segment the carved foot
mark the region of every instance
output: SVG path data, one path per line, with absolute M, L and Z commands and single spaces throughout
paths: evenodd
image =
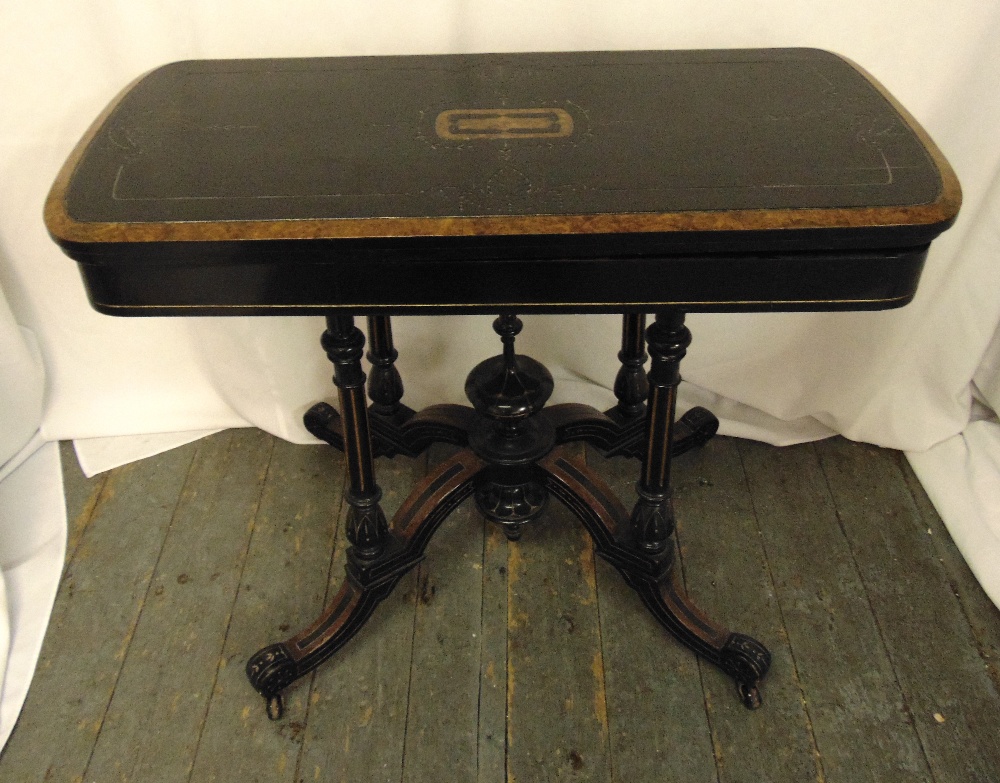
M 759 688 L 760 682 L 770 668 L 771 653 L 758 641 L 744 634 L 733 633 L 708 618 L 681 590 L 677 574 L 673 574 L 658 583 L 648 582 L 636 588 L 646 605 L 657 620 L 684 644 L 733 678 L 741 702 L 749 709 L 757 709 L 763 704 Z
M 673 549 L 671 545 L 662 553 L 652 556 L 642 551 L 635 543 L 629 513 L 607 485 L 584 465 L 556 451 L 538 463 L 547 474 L 546 487 L 581 520 L 593 538 L 596 552 L 616 568 L 629 586 L 633 588 L 659 623 L 684 645 L 721 669 L 735 680 L 742 702 L 751 710 L 761 705 L 759 684 L 770 666 L 770 654 L 764 646 L 750 637 L 732 632 L 708 618 L 681 590 L 673 563 Z
M 284 710 L 281 692 L 299 676 L 295 662 L 284 644 L 271 644 L 256 653 L 247 661 L 246 672 L 252 686 L 265 698 L 267 714 L 271 720 L 277 720 L 282 717 Z
M 306 412 L 303 418 L 304 427 L 314 436 L 327 443 L 340 451 L 344 451 L 344 440 L 339 412 L 328 403 L 322 402 L 314 405 Z
M 286 641 L 265 647 L 249 659 L 246 670 L 250 683 L 266 699 L 269 718 L 278 719 L 284 711 L 280 692 L 294 681 L 321 664 L 355 636 L 377 607 L 391 592 L 406 573 L 422 560 L 427 543 L 441 523 L 473 490 L 473 481 L 484 465 L 471 451 L 464 450 L 442 463 L 416 486 L 397 512 L 387 543 L 378 557 L 367 559 L 360 557 L 354 546 L 349 550 L 345 579 L 338 593 L 322 614 L 312 625 Z
M 395 414 L 388 416 L 379 413 L 373 404 L 369 409 L 369 418 L 374 456 L 393 456 L 400 454 L 415 458 L 433 443 L 438 442 L 463 446 L 467 445 L 469 428 L 476 415 L 470 407 L 451 404 L 429 406 L 417 413 L 401 404 Z M 304 416 L 305 427 L 314 436 L 343 452 L 342 420 L 339 413 L 329 403 L 318 403 L 310 408 Z
M 761 643 L 751 637 L 742 634 L 732 633 L 721 651 L 720 668 L 734 678 L 742 702 L 749 709 L 757 709 L 763 704 L 759 689 L 759 682 L 770 668 L 771 654 Z

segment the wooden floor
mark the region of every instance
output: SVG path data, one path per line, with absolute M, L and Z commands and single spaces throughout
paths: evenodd
M 248 655 L 312 620 L 343 575 L 343 460 L 330 448 L 293 446 L 254 430 L 233 430 L 86 481 L 64 448 L 71 525 L 68 562 L 36 676 L 19 723 L 0 760 L 1 781 L 237 781 L 448 781 L 792 782 L 1000 781 L 1000 615 L 978 588 L 906 464 L 896 453 L 837 439 L 782 449 L 722 437 L 675 462 L 678 533 L 685 586 L 709 614 L 767 643 L 774 655 L 761 710 L 749 713 L 739 704 L 731 681 L 672 642 L 610 567 L 596 560 L 584 529 L 556 502 L 518 544 L 485 527 L 468 502 L 442 526 L 426 556 L 345 650 L 287 692 L 285 720 L 270 723 L 242 671 Z M 379 460 L 386 511 L 396 508 L 427 460 Z M 586 457 L 626 497 L 632 492 L 637 463 Z

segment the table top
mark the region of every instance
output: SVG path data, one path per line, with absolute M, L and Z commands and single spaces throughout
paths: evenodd
M 160 67 L 128 87 L 93 125 L 59 175 L 46 206 L 46 226 L 65 251 L 80 263 L 95 307 L 120 314 L 285 313 L 341 308 L 363 311 L 617 310 L 670 304 L 695 309 L 844 309 L 898 306 L 912 297 L 928 243 L 954 221 L 961 191 L 947 162 L 918 124 L 868 74 L 836 55 L 809 48 L 662 52 L 610 52 L 194 61 Z

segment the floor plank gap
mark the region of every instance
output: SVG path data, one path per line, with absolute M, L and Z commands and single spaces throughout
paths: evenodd
M 271 471 L 274 452 L 273 441 L 268 452 L 267 463 L 256 500 L 250 513 L 249 530 L 238 567 L 237 587 L 233 594 L 228 613 L 225 620 L 221 643 L 221 651 L 225 650 L 229 639 L 229 635 L 236 606 L 238 601 L 246 567 L 254 540 L 258 515 Z M 189 783 L 194 773 L 196 759 L 200 750 L 202 739 L 212 705 L 221 670 L 225 664 L 225 655 L 220 655 L 205 704 L 202 719 L 194 746 L 191 766 L 188 777 Z
M 788 651 L 791 676 L 798 693 L 807 732 L 811 753 L 815 766 L 816 783 L 826 783 L 826 777 L 806 694 L 804 690 L 794 649 L 789 644 Z M 777 594 L 777 583 L 761 524 L 761 517 L 756 508 L 746 475 L 746 467 L 743 463 L 743 451 L 738 449 L 743 483 L 749 496 L 756 533 L 760 541 L 763 562 L 768 580 L 773 594 Z M 788 638 L 787 626 L 780 600 L 776 605 L 776 610 L 780 623 L 784 641 Z
M 427 545 L 425 560 L 402 579 L 354 639 L 328 661 L 285 690 L 286 719 L 270 722 L 243 671 L 249 655 L 309 625 L 340 585 L 346 556 L 345 466 L 342 454 L 325 446 L 297 446 L 248 428 L 222 433 L 90 479 L 72 471 L 72 447 L 65 443 L 67 512 L 75 531 L 31 691 L 0 761 L 0 780 L 128 781 L 139 783 L 473 782 L 478 783 L 641 783 L 674 780 L 726 783 L 883 783 L 961 783 L 1000 780 L 1000 613 L 976 582 L 908 465 L 897 452 L 839 438 L 784 448 L 720 437 L 676 460 L 673 470 L 678 579 L 695 604 L 712 620 L 761 640 L 773 653 L 760 711 L 745 710 L 728 675 L 700 661 L 665 632 L 613 567 L 595 555 L 592 540 L 573 515 L 555 500 L 517 543 L 483 520 L 470 500 L 447 518 Z M 389 519 L 442 449 L 427 457 L 376 459 L 376 473 Z M 636 460 L 588 451 L 581 458 L 630 507 L 639 466 Z
M 150 570 L 145 589 L 137 607 L 133 622 L 127 632 L 126 641 L 120 654 L 120 664 L 99 724 L 96 730 L 93 744 L 81 777 L 85 780 L 89 773 L 111 706 L 114 702 L 121 676 L 127 664 L 136 632 L 141 622 L 143 611 L 148 601 L 150 593 L 153 588 L 153 576 L 156 572 L 167 545 L 168 540 L 198 458 L 199 446 L 196 446 L 185 473 L 185 478 L 172 509 L 158 552 Z M 111 471 L 130 472 L 130 466 L 124 466 Z
M 334 544 L 331 548 L 329 563 L 325 577 L 322 604 L 325 607 L 330 599 L 330 586 L 332 582 L 334 566 L 337 558 L 337 549 L 336 544 L 339 535 L 343 535 L 341 528 L 346 517 L 347 504 L 346 499 L 346 494 L 342 489 L 347 486 L 348 476 L 346 462 L 342 467 L 339 478 L 339 482 L 342 488 L 340 502 L 336 514 L 337 524 L 334 533 Z M 309 676 L 305 705 L 304 722 L 307 726 L 313 703 L 313 696 L 316 687 L 317 671 L 312 671 Z M 305 745 L 303 741 L 299 746 L 296 756 L 295 765 L 294 781 L 304 780 L 302 764 Z

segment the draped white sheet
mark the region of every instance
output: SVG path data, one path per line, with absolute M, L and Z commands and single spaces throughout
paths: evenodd
M 44 442 L 37 430 L 41 420 L 44 376 L 42 359 L 32 334 L 13 319 L 0 285 L 0 748 L 7 741 L 28 688 L 58 585 L 65 550 L 66 518 L 58 444 Z
M 307 441 L 300 414 L 316 399 L 331 396 L 330 369 L 318 346 L 320 319 L 113 319 L 90 311 L 76 269 L 45 236 L 40 207 L 53 177 L 78 137 L 107 102 L 136 75 L 168 61 L 190 58 L 596 49 L 816 46 L 845 54 L 879 78 L 930 132 L 957 170 L 966 197 L 959 221 L 933 247 L 916 302 L 892 313 L 693 315 L 688 320 L 696 339 L 683 366 L 682 404 L 705 403 L 723 418 L 723 432 L 784 444 L 836 434 L 906 450 L 985 588 L 1000 602 L 1000 427 L 988 411 L 970 426 L 974 388 L 987 406 L 1000 406 L 1000 264 L 1000 89 L 1000 4 L 994 0 L 821 0 L 805 3 L 788 0 L 604 0 L 433 0 L 428 2 L 187 0 L 39 0 L 4 6 L 0 36 L 0 275 L 16 320 L 37 335 L 47 375 L 41 433 L 51 441 L 255 425 L 295 442 Z M 394 323 L 409 405 L 462 400 L 463 377 L 474 362 L 498 351 L 488 318 L 396 319 Z M 617 317 L 529 317 L 517 346 L 551 366 L 558 383 L 554 401 L 575 400 L 610 406 L 619 328 Z M 102 439 L 98 451 L 79 441 L 95 467 L 114 462 L 115 444 Z

